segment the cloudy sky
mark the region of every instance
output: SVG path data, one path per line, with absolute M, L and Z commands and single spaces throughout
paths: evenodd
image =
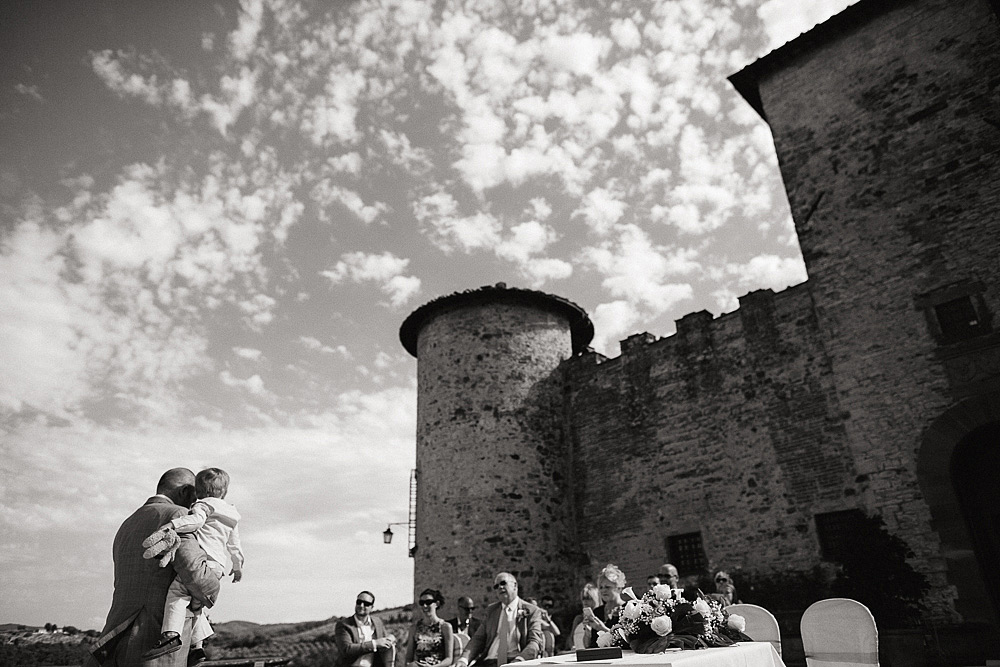
M 496 282 L 553 292 L 581 304 L 596 322 L 595 348 L 616 357 L 620 338 L 641 331 L 670 336 L 674 320 L 699 309 L 728 313 L 747 290 L 795 285 L 806 276 L 780 183 L 768 128 L 732 89 L 725 77 L 850 4 L 848 0 L 517 0 L 198 1 L 113 3 L 19 0 L 0 4 L 0 425 L 0 621 L 102 628 L 112 589 L 111 543 L 119 522 L 152 493 L 159 474 L 173 466 L 225 468 L 233 477 L 229 498 L 240 509 L 247 562 L 243 583 L 225 586 L 212 619 L 266 622 L 314 620 L 351 612 L 356 590 L 370 587 L 383 607 L 410 602 L 413 583 L 404 530 L 389 547 L 380 538 L 387 522 L 406 521 L 409 472 L 414 464 L 416 363 L 398 344 L 398 325 L 412 309 L 437 296 Z

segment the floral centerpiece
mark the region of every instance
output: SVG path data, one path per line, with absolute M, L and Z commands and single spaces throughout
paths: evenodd
M 630 587 L 621 592 L 626 602 L 622 610 L 620 620 L 609 631 L 598 635 L 598 647 L 616 646 L 633 649 L 636 653 L 653 654 L 672 647 L 686 649 L 727 646 L 740 641 L 753 641 L 745 633 L 745 620 L 740 615 L 727 613 L 719 600 L 706 596 L 699 591 L 693 602 L 685 598 L 683 589 L 673 589 L 664 583 L 653 587 L 640 598 L 636 598 Z

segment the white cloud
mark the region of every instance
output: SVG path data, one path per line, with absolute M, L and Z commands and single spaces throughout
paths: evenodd
M 510 230 L 510 237 L 499 244 L 496 251 L 498 256 L 516 262 L 526 262 L 531 255 L 541 253 L 557 238 L 554 230 L 547 226 L 535 221 L 529 221 L 517 225 Z
M 781 257 L 769 254 L 763 254 L 751 258 L 748 262 L 740 264 L 736 263 L 727 264 L 726 271 L 729 275 L 736 277 L 740 288 L 746 291 L 756 289 L 769 288 L 779 291 L 789 286 L 804 282 L 807 278 L 806 268 L 801 256 L 793 257 Z
M 310 194 L 311 198 L 320 206 L 320 219 L 324 221 L 331 221 L 332 217 L 327 209 L 334 204 L 341 204 L 366 224 L 371 224 L 387 211 L 388 207 L 384 203 L 376 202 L 370 205 L 366 204 L 358 193 L 352 190 L 333 184 L 330 179 L 324 179 L 317 183 Z
M 409 276 L 397 275 L 389 279 L 383 286 L 383 291 L 389 295 L 391 303 L 395 307 L 401 306 L 408 302 L 412 297 L 419 293 L 421 285 L 421 280 L 414 276 Z
M 45 101 L 39 90 L 38 85 L 29 85 L 21 83 L 17 83 L 14 88 L 17 93 L 30 97 L 38 102 L 43 102 Z
M 307 336 L 300 336 L 299 341 L 308 349 L 321 352 L 325 354 L 335 354 L 342 353 L 340 348 L 344 346 L 339 346 L 335 348 L 324 344 L 319 340 L 313 337 Z
M 409 263 L 409 259 L 399 258 L 388 252 L 380 254 L 368 254 L 361 252 L 344 254 L 332 270 L 321 272 L 335 284 L 347 277 L 354 282 L 371 281 L 384 281 L 402 273 Z
M 548 66 L 557 71 L 564 71 L 577 75 L 595 75 L 601 57 L 611 44 L 609 39 L 582 32 L 567 35 L 557 34 L 550 35 L 543 40 L 540 47 L 543 60 Z
M 768 50 L 772 50 L 791 40 L 853 4 L 857 0 L 818 0 L 808 3 L 801 3 L 794 0 L 767 0 L 758 7 L 757 12 L 770 39 Z
M 382 129 L 380 132 L 380 136 L 392 163 L 403 168 L 412 174 L 419 175 L 424 173 L 432 167 L 431 159 L 426 150 L 413 147 L 409 138 L 405 133 Z
M 595 334 L 592 344 L 594 349 L 608 356 L 612 356 L 617 352 L 610 349 L 612 343 L 622 340 L 634 331 L 635 327 L 641 320 L 642 314 L 635 304 L 625 300 L 618 300 L 600 304 L 594 309 L 592 317 L 595 329 Z
M 362 160 L 358 152 L 352 151 L 341 155 L 328 158 L 327 163 L 334 172 L 341 172 L 355 174 L 360 172 L 362 164 Z
M 582 200 L 579 208 L 573 213 L 574 217 L 581 216 L 591 230 L 600 236 L 606 236 L 622 218 L 627 207 L 627 203 L 618 197 L 608 189 L 599 187 L 592 190 Z
M 261 24 L 263 16 L 263 0 L 241 0 L 241 10 L 237 28 L 230 34 L 229 39 L 232 55 L 238 60 L 247 60 L 256 45 L 256 41 L 261 29 Z
M 355 283 L 368 282 L 380 282 L 382 291 L 389 296 L 392 305 L 397 307 L 402 305 L 419 292 L 421 282 L 419 278 L 402 275 L 410 261 L 387 252 L 380 254 L 370 254 L 358 251 L 344 254 L 332 269 L 320 273 L 336 285 L 346 279 Z
M 269 395 L 264 386 L 263 381 L 259 375 L 255 374 L 248 378 L 242 379 L 235 377 L 224 369 L 219 375 L 219 378 L 226 386 L 243 389 L 253 394 L 261 396 Z
M 233 347 L 233 352 L 239 357 L 255 361 L 260 359 L 262 355 L 262 351 L 257 349 L 240 347 Z
M 514 226 L 510 230 L 510 235 L 495 248 L 496 255 L 517 265 L 522 275 L 528 279 L 531 286 L 536 288 L 551 280 L 568 278 L 572 273 L 572 265 L 562 259 L 541 257 L 537 256 L 544 253 L 550 244 L 557 240 L 557 234 L 552 228 L 537 221 L 531 220 Z
M 155 75 L 147 79 L 138 74 L 127 74 L 115 54 L 110 49 L 91 53 L 91 66 L 100 79 L 113 91 L 121 97 L 131 96 L 140 98 L 147 103 L 153 105 L 159 104 L 162 99 Z M 122 57 L 120 51 L 117 56 Z
M 277 303 L 276 299 L 264 294 L 255 294 L 249 299 L 245 299 L 237 304 L 241 311 L 247 315 L 247 321 L 251 328 L 257 330 L 273 321 L 274 317 L 274 309 Z
M 664 247 L 655 246 L 645 232 L 635 225 L 622 225 L 618 237 L 599 246 L 584 250 L 584 259 L 603 276 L 602 284 L 611 295 L 624 298 L 631 303 L 639 304 L 654 316 L 662 313 L 680 302 L 691 298 L 693 290 L 689 283 L 669 281 L 672 277 L 690 274 L 699 270 L 700 266 L 695 260 L 697 253 L 694 249 L 676 249 L 672 251 Z
M 552 213 L 552 207 L 543 197 L 537 197 L 530 200 L 530 210 L 527 212 L 537 220 L 542 221 L 546 220 Z
M 313 97 L 304 111 L 300 129 L 318 147 L 328 147 L 335 143 L 351 143 L 358 139 L 359 135 L 355 122 L 358 111 L 358 98 L 365 85 L 365 76 L 363 71 L 352 71 L 348 65 L 340 64 L 331 68 L 322 94 Z
M 641 44 L 641 35 L 635 23 L 629 18 L 613 20 L 610 29 L 610 33 L 618 47 L 624 49 L 629 50 L 638 48 Z
M 458 203 L 449 193 L 440 191 L 431 195 L 427 195 L 414 203 L 414 213 L 417 219 L 430 233 L 431 239 L 438 248 L 449 253 L 457 247 L 466 252 L 477 249 L 492 248 L 500 243 L 501 223 L 488 213 L 480 212 L 464 217 L 458 215 Z
M 91 319 L 91 311 L 99 307 L 99 302 L 85 290 L 64 285 L 59 277 L 66 267 L 65 257 L 60 254 L 65 242 L 64 234 L 47 230 L 32 221 L 16 227 L 5 239 L 0 251 L 0 365 L 5 369 L 0 380 L 0 411 L 20 411 L 26 403 L 41 410 L 61 414 L 67 409 L 74 409 L 89 391 L 87 356 L 78 349 L 80 325 Z
M 549 281 L 569 278 L 573 272 L 573 265 L 561 259 L 549 257 L 532 257 L 520 266 L 522 274 L 528 279 L 531 286 L 537 289 Z

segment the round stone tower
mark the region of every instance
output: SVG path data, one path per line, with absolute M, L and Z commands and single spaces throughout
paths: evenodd
M 593 336 L 593 326 L 585 311 L 568 300 L 536 291 L 510 288 L 500 284 L 441 297 L 418 308 L 402 324 L 399 337 L 406 350 L 418 358 L 418 397 L 416 454 L 417 476 L 415 590 L 431 587 L 442 589 L 452 615 L 454 599 L 465 594 L 480 602 L 496 600 L 491 588 L 495 572 L 507 570 L 519 578 L 521 596 L 537 597 L 547 593 L 563 597 L 575 584 L 576 551 L 568 476 L 568 436 L 563 427 L 563 386 L 558 368 L 562 361 L 587 347 Z

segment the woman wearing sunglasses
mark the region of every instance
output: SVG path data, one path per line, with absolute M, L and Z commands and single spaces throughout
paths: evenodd
M 733 585 L 731 577 L 724 571 L 718 571 L 715 575 L 716 596 L 723 604 L 727 606 L 738 602 L 735 586 Z
M 418 597 L 419 616 L 411 628 L 406 648 L 407 667 L 449 667 L 453 661 L 453 628 L 438 616 L 437 610 L 445 601 L 440 591 L 427 588 Z

